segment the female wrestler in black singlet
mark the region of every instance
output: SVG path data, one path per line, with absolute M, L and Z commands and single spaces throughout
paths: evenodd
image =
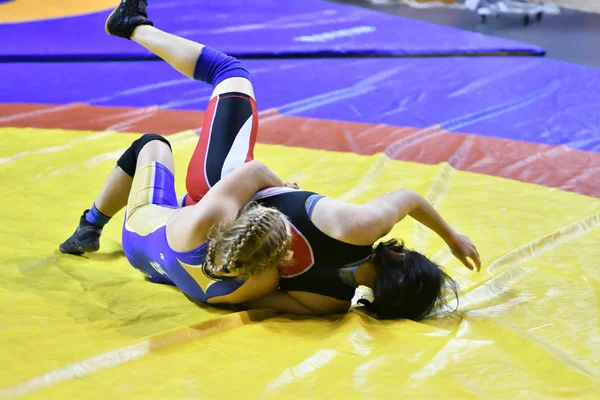
M 456 291 L 456 286 L 451 278 L 437 265 L 420 253 L 407 249 L 395 240 L 373 244 L 390 232 L 394 225 L 408 215 L 435 231 L 450 247 L 454 255 L 469 269 L 480 269 L 480 261 L 476 248 L 466 236 L 456 233 L 442 218 L 427 200 L 411 190 L 401 189 L 378 197 L 362 205 L 351 204 L 329 198 L 310 192 L 284 188 L 273 188 L 260 191 L 254 198 L 262 205 L 277 208 L 288 217 L 292 230 L 293 261 L 281 265 L 279 290 L 245 305 L 249 308 L 268 308 L 289 313 L 322 315 L 347 311 L 357 286 L 363 285 L 373 289 L 374 301 L 361 301 L 371 313 L 380 318 L 406 318 L 414 320 L 423 319 L 444 302 L 442 290 L 445 285 Z

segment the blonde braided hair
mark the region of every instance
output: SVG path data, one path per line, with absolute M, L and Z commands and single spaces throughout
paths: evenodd
M 207 256 L 206 265 L 209 271 L 218 274 L 224 272 L 231 272 L 244 279 L 262 272 L 271 267 L 277 267 L 286 256 L 290 248 L 291 242 L 291 232 L 285 216 L 276 209 L 262 206 L 255 203 L 249 203 L 242 210 L 232 225 L 226 228 L 222 226 L 218 227 L 209 235 L 210 243 Z

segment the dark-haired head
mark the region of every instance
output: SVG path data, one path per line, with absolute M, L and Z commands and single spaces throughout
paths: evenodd
M 424 319 L 437 309 L 445 306 L 443 287 L 448 286 L 457 297 L 456 283 L 443 271 L 441 267 L 420 253 L 404 248 L 404 244 L 394 239 L 385 242 L 381 242 L 375 247 L 373 260 L 376 272 L 376 278 L 373 290 L 374 298 L 372 302 L 364 299 L 360 301 L 372 315 L 381 319 L 389 319 L 402 318 L 417 321 Z

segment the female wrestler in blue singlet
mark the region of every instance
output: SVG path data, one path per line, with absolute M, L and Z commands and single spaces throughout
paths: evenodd
M 196 206 L 180 208 L 174 189 L 174 165 L 169 143 L 164 137 L 154 134 L 147 134 L 134 141 L 120 158 L 90 210 L 86 210 L 75 233 L 59 247 L 63 253 L 80 254 L 98 249 L 102 228 L 114 214 L 127 205 L 123 234 L 123 248 L 129 262 L 148 276 L 151 281 L 176 285 L 187 295 L 197 301 L 212 303 L 240 303 L 277 289 L 279 277 L 277 267 L 288 252 L 291 236 L 285 217 L 274 209 L 247 205 L 252 196 L 262 188 L 283 185 L 278 177 L 262 164 L 252 160 L 257 128 L 256 106 L 248 72 L 239 61 L 216 50 L 155 29 L 147 18 L 145 0 L 127 0 L 120 3 L 107 19 L 106 30 L 109 34 L 131 39 L 168 61 L 174 68 L 186 75 L 213 85 L 213 91 L 205 117 L 201 137 L 193 155 L 187 184 L 189 197 L 195 199 Z
M 256 138 L 256 107 L 247 73 L 238 61 L 215 50 L 165 33 L 147 25 L 145 1 L 125 0 L 107 20 L 107 32 L 135 40 L 157 54 L 182 73 L 214 84 L 215 88 L 205 119 L 200 139 L 188 168 L 186 205 L 198 205 L 177 211 L 173 185 L 171 153 L 159 135 L 146 135 L 136 141 L 128 152 L 137 156 L 137 169 L 131 169 L 131 158 L 124 154 L 91 209 L 82 216 L 79 228 L 61 247 L 62 252 L 79 253 L 97 250 L 101 226 L 124 205 L 130 192 L 122 243 L 128 260 L 155 282 L 174 284 L 190 297 L 208 303 L 242 303 L 251 308 L 269 308 L 284 312 L 320 315 L 347 311 L 356 286 L 364 285 L 374 289 L 374 301 L 364 303 L 377 317 L 421 319 L 427 316 L 441 300 L 443 285 L 454 282 L 438 266 L 419 253 L 406 249 L 396 241 L 374 244 L 389 232 L 396 223 L 409 215 L 433 230 L 446 241 L 455 256 L 470 269 L 481 268 L 476 248 L 468 238 L 455 232 L 425 199 L 410 190 L 403 189 L 378 197 L 363 205 L 353 205 L 308 192 L 287 188 L 272 188 L 261 191 L 254 197 L 258 203 L 268 207 L 252 207 L 254 218 L 238 218 L 229 230 L 215 233 L 209 245 L 205 244 L 207 234 L 198 235 L 190 227 L 190 218 L 198 214 L 209 220 L 203 226 L 204 232 L 224 221 L 233 221 L 234 215 L 250 197 L 249 192 L 268 185 L 282 186 L 279 180 L 256 163 L 243 164 L 252 159 L 252 151 Z M 277 269 L 268 267 L 282 258 L 289 245 L 290 231 L 292 256 Z M 209 213 L 210 207 L 224 207 L 219 202 L 230 204 L 227 212 Z M 283 225 L 274 207 L 288 217 Z M 192 249 L 191 254 L 182 254 L 179 248 Z M 176 245 L 181 239 L 186 246 Z

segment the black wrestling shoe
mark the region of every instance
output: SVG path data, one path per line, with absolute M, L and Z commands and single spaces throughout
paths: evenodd
M 143 25 L 149 25 L 153 26 L 153 23 L 147 19 L 147 15 L 146 11 L 147 5 L 147 0 L 121 0 L 121 3 L 113 11 L 106 20 L 105 29 L 108 34 L 128 39 L 130 39 L 134 29 L 138 26 Z
M 85 215 L 90 210 L 86 210 L 81 217 L 79 224 L 74 234 L 58 247 L 62 253 L 77 255 L 81 255 L 87 252 L 96 252 L 99 248 L 99 239 L 102 232 L 102 228 L 96 225 L 90 223 L 86 220 Z

